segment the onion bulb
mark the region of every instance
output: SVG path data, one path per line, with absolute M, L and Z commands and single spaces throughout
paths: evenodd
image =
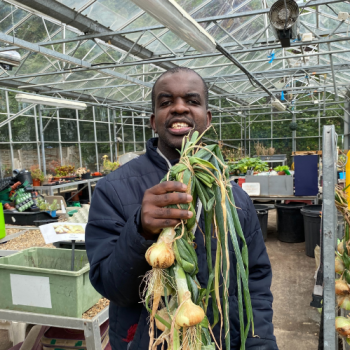
M 167 227 L 169 228 L 164 228 L 157 241 L 157 242 L 147 249 L 145 257 L 148 263 L 154 268 L 166 269 L 173 265 L 175 260 L 175 256 L 172 249 L 172 243 L 175 236 L 175 231 L 173 227 Z
M 344 272 L 345 266 L 341 258 L 337 256 L 335 259 L 335 272 L 339 274 L 342 274 Z
M 191 299 L 191 294 L 188 288 L 186 277 L 184 270 L 177 264 L 174 269 L 176 283 L 177 285 L 178 294 L 179 302 L 178 300 L 179 306 L 175 319 L 176 324 L 181 327 L 191 327 L 200 323 L 204 319 L 205 315 L 204 310 L 199 306 L 193 303 Z
M 350 310 L 350 297 L 348 296 L 337 296 L 337 303 L 339 307 L 345 310 Z
M 167 268 L 173 265 L 175 258 L 174 254 L 170 246 L 163 242 L 159 242 L 161 243 L 157 243 L 153 244 L 150 248 L 149 247 L 146 253 L 146 259 L 149 264 L 154 268 L 158 268 L 163 269 Z
M 346 282 L 346 281 L 342 279 L 338 279 L 336 280 L 335 281 L 335 294 L 338 295 L 346 295 L 350 294 L 350 290 L 349 286 Z
M 201 323 L 205 316 L 204 310 L 199 306 L 193 303 L 191 299 L 191 294 L 189 291 L 185 293 L 185 297 L 188 298 L 180 307 L 178 310 L 175 321 L 178 326 L 183 327 L 190 327 L 198 324 Z
M 162 310 L 157 311 L 157 315 L 161 317 L 162 319 L 170 324 L 171 324 L 172 320 L 170 319 L 169 314 L 166 308 L 160 309 Z M 163 332 L 168 328 L 161 322 L 156 318 L 155 320 L 157 328 Z
M 337 332 L 342 336 L 346 337 L 350 337 L 350 319 L 340 316 L 335 318 L 335 327 Z
M 344 250 L 343 241 L 342 241 L 338 244 L 337 249 L 340 254 L 342 254 L 344 253 Z

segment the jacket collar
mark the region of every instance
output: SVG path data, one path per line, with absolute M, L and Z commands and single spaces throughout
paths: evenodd
M 146 155 L 150 160 L 153 163 L 158 167 L 167 172 L 168 172 L 169 168 L 169 162 L 173 165 L 177 163 L 177 161 L 171 161 L 171 162 L 164 157 L 157 149 L 158 142 L 158 138 L 152 138 L 147 141 L 146 148 Z

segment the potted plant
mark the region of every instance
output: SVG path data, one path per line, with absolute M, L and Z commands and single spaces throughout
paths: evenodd
M 103 161 L 103 171 L 105 174 L 109 174 L 111 172 L 115 170 L 119 167 L 119 162 L 113 162 L 109 161 L 107 154 L 102 157 Z
M 50 174 L 45 176 L 44 175 L 44 179 L 42 183 L 44 185 L 49 183 L 53 181 L 52 180 L 53 176 Z
M 56 212 L 59 208 L 56 198 L 51 205 L 49 205 L 50 214 L 52 217 L 56 217 Z
M 33 186 L 40 186 L 41 182 L 43 182 L 45 178 L 44 174 L 39 167 L 39 165 L 38 164 L 30 167 L 31 176 L 33 181 Z
M 55 168 L 55 175 L 56 173 L 55 179 L 66 178 L 75 178 L 74 172 L 75 168 L 74 166 L 70 165 L 66 165 L 62 166 L 59 166 Z
M 266 172 L 270 169 L 269 168 L 267 163 L 262 161 L 259 158 L 259 161 L 254 168 L 254 174 L 256 174 L 262 172 Z
M 287 166 L 278 166 L 273 169 L 279 174 L 277 175 L 291 175 L 289 171 L 289 167 Z
M 91 176 L 90 170 L 85 168 L 86 167 L 80 167 L 76 170 L 76 174 L 77 176 L 82 178 L 83 179 L 89 179 Z
M 233 168 L 236 169 L 237 176 L 238 175 L 246 174 L 249 170 L 249 172 L 252 171 L 257 173 L 263 171 L 267 171 L 268 169 L 268 165 L 266 162 L 262 162 L 260 158 L 251 158 L 247 157 L 242 159 L 235 164 L 234 163 Z
M 37 200 L 37 205 L 41 211 L 44 211 L 49 212 L 49 205 L 43 198 L 39 197 Z

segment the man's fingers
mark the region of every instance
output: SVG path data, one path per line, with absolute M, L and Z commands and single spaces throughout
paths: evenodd
M 174 193 L 167 193 L 159 195 L 154 195 L 153 200 L 153 204 L 159 207 L 163 207 L 174 204 L 183 204 L 190 203 L 192 200 L 192 196 L 186 193 L 172 192 Z
M 187 188 L 187 185 L 177 181 L 168 181 L 159 184 L 155 186 L 148 190 L 152 193 L 152 194 L 157 195 L 165 194 L 169 192 L 186 192 Z
M 163 228 L 168 227 L 174 227 L 181 222 L 180 220 L 170 219 L 156 219 L 153 221 L 153 225 L 154 231 L 155 232 L 159 233 Z
M 191 211 L 179 209 L 163 208 L 157 208 L 154 212 L 153 217 L 157 219 L 181 219 L 186 220 L 192 217 L 194 215 Z

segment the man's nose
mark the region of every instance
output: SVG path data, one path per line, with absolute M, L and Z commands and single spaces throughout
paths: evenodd
M 185 100 L 181 98 L 176 98 L 173 103 L 171 112 L 177 114 L 184 114 L 189 112 L 189 109 L 187 104 Z

